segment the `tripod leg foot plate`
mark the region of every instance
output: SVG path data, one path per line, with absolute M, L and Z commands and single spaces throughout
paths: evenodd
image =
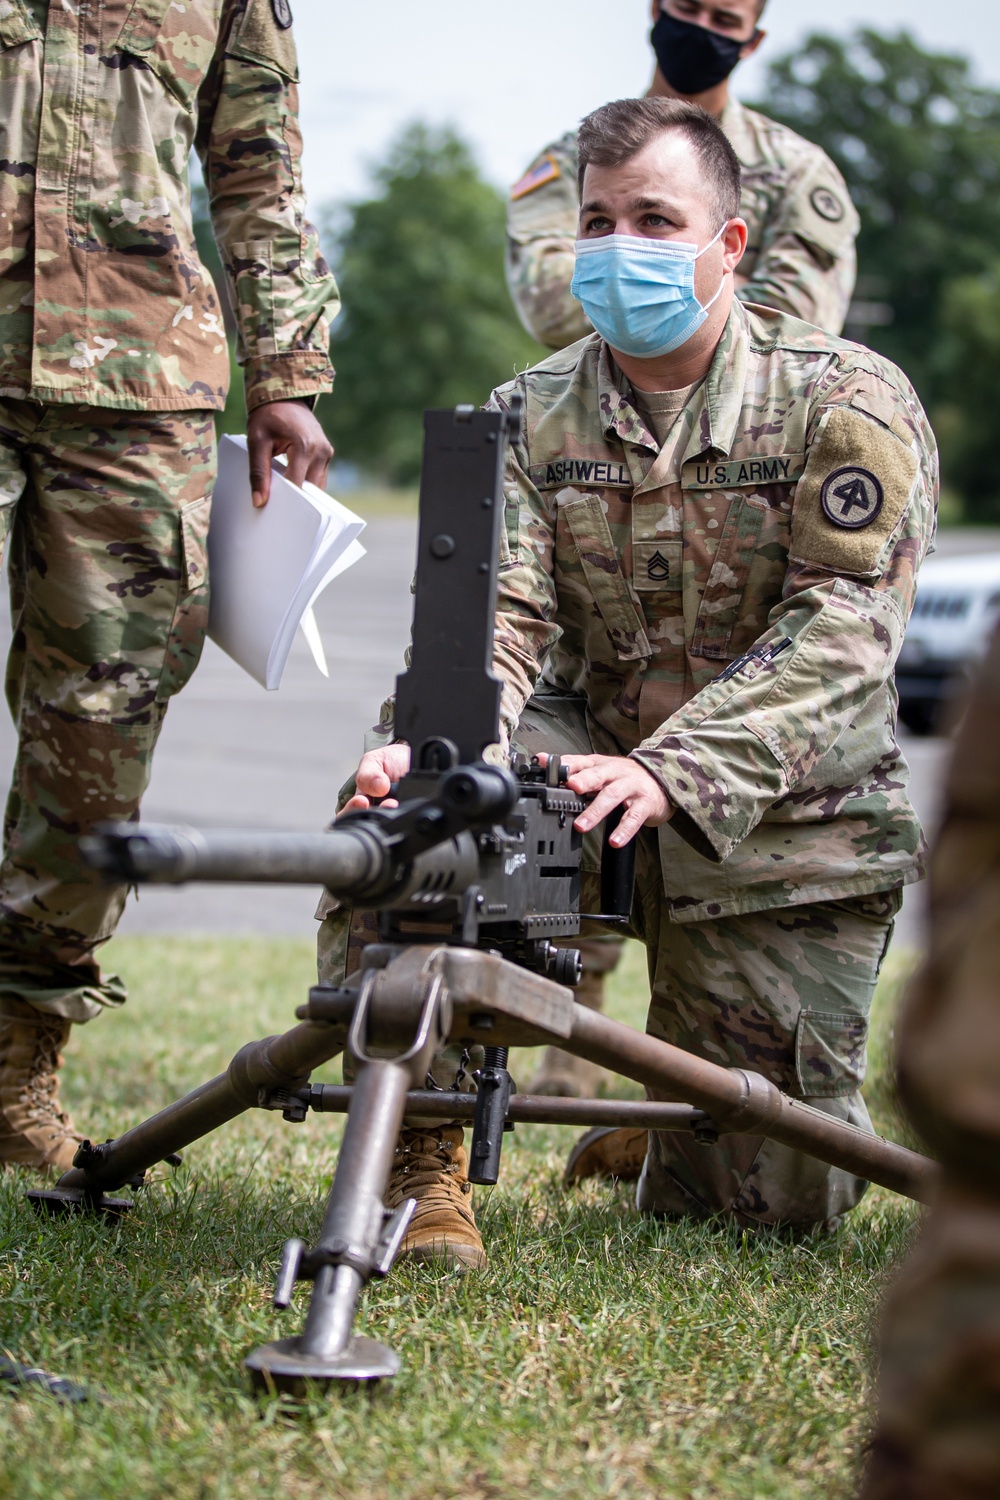
M 245 1368 L 249 1370 L 255 1389 L 263 1392 L 276 1391 L 298 1396 L 304 1395 L 308 1383 L 328 1385 L 339 1383 L 346 1385 L 365 1385 L 396 1376 L 400 1367 L 399 1357 L 393 1350 L 365 1336 L 353 1336 L 341 1353 L 324 1357 L 302 1352 L 299 1338 L 282 1339 L 254 1350 L 245 1361 Z
M 108 1218 L 120 1217 L 133 1207 L 133 1201 L 129 1199 L 109 1197 L 102 1193 L 90 1193 L 77 1189 L 34 1189 L 27 1192 L 27 1198 L 36 1212 L 55 1217 L 81 1213 L 96 1213 Z

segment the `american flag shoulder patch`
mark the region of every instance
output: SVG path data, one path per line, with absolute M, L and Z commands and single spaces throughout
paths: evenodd
M 560 166 L 553 157 L 546 155 L 527 172 L 511 189 L 510 196 L 512 201 L 517 201 L 539 188 L 559 178 L 561 174 Z

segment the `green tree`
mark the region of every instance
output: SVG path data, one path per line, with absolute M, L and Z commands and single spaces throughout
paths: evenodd
M 484 401 L 491 389 L 545 354 L 519 326 L 504 281 L 504 204 L 501 195 L 480 177 L 467 146 L 450 130 L 415 124 L 402 133 L 374 173 L 375 197 L 348 207 L 332 250 L 345 310 L 334 328 L 333 357 L 338 375 L 333 399 L 323 401 L 321 413 L 339 454 L 385 482 L 409 484 L 419 476 L 423 409 Z
M 1000 463 L 987 478 L 980 467 L 995 422 L 983 397 L 1000 387 L 1000 329 L 996 335 L 997 250 L 1000 245 L 1000 92 L 975 84 L 966 58 L 923 51 L 907 33 L 888 37 L 867 28 L 844 40 L 816 33 L 798 50 L 771 65 L 763 111 L 822 145 L 842 170 L 861 214 L 859 294 L 862 299 L 884 305 L 886 323 L 861 324 L 850 331 L 897 362 L 914 382 L 940 432 L 946 482 L 961 490 L 969 516 L 1000 515 Z
M 963 497 L 965 519 L 1000 524 L 1000 450 L 996 438 L 998 395 L 1000 391 L 1000 259 L 995 259 L 988 272 L 956 279 L 947 286 L 943 302 L 941 326 L 941 367 L 948 372 L 947 388 L 934 405 L 933 418 L 942 454 L 942 465 L 947 481 Z

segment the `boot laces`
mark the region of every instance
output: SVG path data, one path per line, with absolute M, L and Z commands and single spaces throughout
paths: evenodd
M 70 1127 L 69 1116 L 59 1109 L 59 1090 L 58 1073 L 62 1060 L 59 1049 L 62 1042 L 63 1027 L 60 1023 L 54 1026 L 42 1023 L 36 1025 L 36 1041 L 31 1070 L 25 1073 L 19 1091 L 19 1102 L 31 1119 L 48 1125 Z
M 402 1132 L 396 1149 L 392 1172 L 386 1195 L 387 1206 L 393 1207 L 423 1187 L 422 1198 L 435 1190 L 447 1198 L 454 1194 L 469 1194 L 472 1186 L 466 1181 L 447 1181 L 460 1173 L 460 1166 L 453 1153 L 453 1145 L 439 1129 L 409 1129 Z

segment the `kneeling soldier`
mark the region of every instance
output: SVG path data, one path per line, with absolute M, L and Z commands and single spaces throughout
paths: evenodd
M 739 163 L 716 121 L 692 104 L 655 98 L 612 103 L 587 118 L 580 132 L 582 207 L 574 288 L 597 332 L 496 391 L 494 408 L 524 398 L 524 437 L 510 459 L 494 665 L 503 682 L 503 725 L 509 740 L 528 749 L 569 751 L 570 787 L 593 798 L 577 825 L 590 835 L 616 805 L 625 809 L 615 841 L 639 840 L 632 931 L 647 947 L 651 992 L 648 1031 L 722 1065 L 750 1068 L 827 1113 L 871 1129 L 861 1096 L 870 1001 L 904 885 L 921 876 L 922 841 L 896 739 L 892 670 L 935 519 L 935 442 L 911 385 L 888 361 L 785 315 L 734 301 L 734 276 L 747 240 L 739 210 Z M 710 1150 L 677 1134 L 593 1131 L 572 1155 L 570 1175 L 639 1176 L 638 1207 L 657 1214 L 730 1215 L 747 1224 L 818 1225 L 858 1203 L 866 1183 L 767 1140 L 731 1135 Z M 477 1265 L 484 1259 L 465 1187 L 461 1129 L 403 1131 L 392 1194 L 421 1198 L 406 1249 Z M 408 747 L 387 744 L 363 757 L 352 806 L 383 795 L 408 764 Z M 324 978 L 344 963 L 343 924 L 326 923 Z M 597 911 L 592 850 L 582 910 Z

